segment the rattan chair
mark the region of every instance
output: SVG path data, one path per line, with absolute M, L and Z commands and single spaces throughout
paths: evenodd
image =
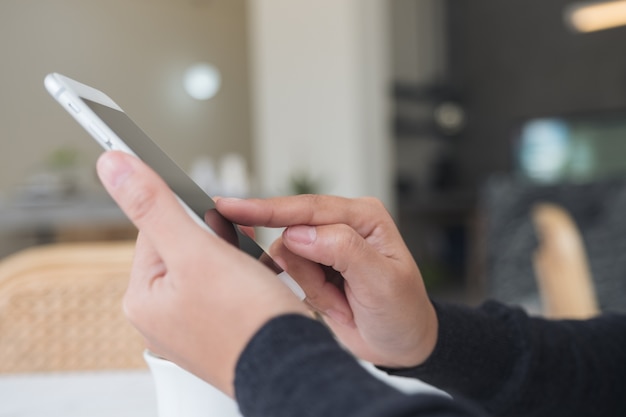
M 61 243 L 30 248 L 9 256 L 0 262 L 0 372 L 10 373 L 21 372 L 66 371 L 141 368 L 146 367 L 142 358 L 144 346 L 141 337 L 125 318 L 122 309 L 122 299 L 128 281 L 134 250 L 134 242 L 117 242 L 87 243 Z
M 548 203 L 539 203 L 532 209 L 532 218 L 539 237 L 540 244 L 533 257 L 536 277 L 543 304 L 544 314 L 548 317 L 558 319 L 585 319 L 597 315 L 599 311 L 594 285 L 589 266 L 584 243 L 577 226 L 568 211 L 559 205 Z
M 567 213 L 552 217 L 559 230 L 575 230 L 575 237 L 568 242 L 577 242 L 571 249 L 577 245 L 579 253 L 585 255 L 571 257 L 574 252 L 569 251 L 570 261 L 562 263 L 566 267 L 561 275 L 565 291 L 569 291 L 568 277 L 574 270 L 593 279 L 586 286 L 593 290 L 594 302 L 599 312 L 626 312 L 626 234 L 626 181 L 623 177 L 582 183 L 535 184 L 508 175 L 492 177 L 484 186 L 480 202 L 480 212 L 484 220 L 484 229 L 479 234 L 484 252 L 482 268 L 477 268 L 477 276 L 484 277 L 484 296 L 510 304 L 523 305 L 534 313 L 542 313 L 540 282 L 536 280 L 537 265 L 536 252 L 559 249 L 558 245 L 549 249 L 547 240 L 542 237 L 543 231 L 537 225 L 539 211 L 535 210 L 538 203 L 556 205 Z M 554 272 L 553 266 L 544 265 L 543 269 L 549 268 Z M 558 274 L 548 273 L 555 278 Z

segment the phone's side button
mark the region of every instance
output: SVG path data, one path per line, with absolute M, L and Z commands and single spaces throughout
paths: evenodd
M 99 127 L 93 124 L 89 124 L 89 130 L 92 135 L 98 140 L 103 147 L 105 147 L 109 149 L 113 149 L 113 145 L 109 138 L 104 133 Z
M 81 107 L 69 96 L 65 90 L 61 95 L 60 94 L 59 100 L 61 103 L 65 103 L 70 110 L 78 115 L 81 111 Z
M 79 106 L 78 106 L 72 101 L 68 100 L 67 103 L 68 107 L 74 112 L 78 114 L 81 110 Z

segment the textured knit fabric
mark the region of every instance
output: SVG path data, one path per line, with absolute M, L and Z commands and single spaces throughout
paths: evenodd
M 371 375 L 337 344 L 328 330 L 320 323 L 302 316 L 290 315 L 276 318 L 268 323 L 255 335 L 242 354 L 237 364 L 235 384 L 236 397 L 243 415 L 247 417 L 426 417 L 456 417 L 482 415 L 467 406 L 439 394 L 424 394 L 406 395 L 388 386 Z
M 450 392 L 459 394 L 479 404 L 494 416 L 569 416 L 626 416 L 626 315 L 608 314 L 586 321 L 553 321 L 529 317 L 521 309 L 515 309 L 493 302 L 489 302 L 476 309 L 450 305 L 436 304 L 439 321 L 439 338 L 435 350 L 427 362 L 416 368 L 397 370 L 386 369 L 389 373 L 417 378 Z
M 493 416 L 522 416 L 577 417 L 626 416 L 626 315 L 608 314 L 586 321 L 553 321 L 529 317 L 521 310 L 490 302 L 476 309 L 436 303 L 439 322 L 439 337 L 435 350 L 427 362 L 418 367 L 406 369 L 385 369 L 388 373 L 420 379 L 454 394 L 456 402 L 431 394 L 404 395 L 374 379 L 340 348 L 326 329 L 320 324 L 302 317 L 286 316 L 272 320 L 254 337 L 240 358 L 236 376 L 236 394 L 243 414 L 250 417 L 325 416 L 365 416 L 369 417 L 414 416 L 454 416 L 477 415 L 461 398 L 467 398 L 485 409 Z

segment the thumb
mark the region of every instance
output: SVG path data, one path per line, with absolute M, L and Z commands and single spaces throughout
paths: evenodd
M 388 260 L 369 244 L 350 226 L 343 224 L 335 224 L 319 226 L 308 226 L 300 225 L 287 228 L 283 236 L 283 241 L 287 248 L 295 254 L 309 260 L 331 267 L 342 275 L 347 284 L 346 291 L 350 291 L 358 298 L 366 297 L 375 299 L 379 291 L 388 291 L 386 281 L 380 278 L 385 276 Z
M 150 168 L 136 157 L 117 151 L 112 151 L 103 153 L 98 160 L 97 169 L 99 177 L 107 191 L 133 223 L 146 237 L 167 262 L 166 256 L 173 256 L 184 251 L 172 251 L 167 249 L 173 247 L 185 247 L 194 236 L 200 236 L 200 229 L 187 213 L 175 195 L 163 180 Z

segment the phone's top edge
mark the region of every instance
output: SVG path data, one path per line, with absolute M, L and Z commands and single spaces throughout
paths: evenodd
M 44 79 L 44 83 L 47 90 L 56 98 L 62 94 L 67 90 L 77 97 L 97 102 L 103 104 L 120 111 L 123 111 L 120 106 L 111 99 L 111 98 L 101 91 L 59 73 L 53 72 L 47 75 Z
M 58 93 L 62 90 L 62 87 L 58 81 L 57 75 L 59 74 L 55 73 L 51 73 L 46 75 L 44 79 L 44 84 L 48 92 L 52 95 L 56 97 Z

